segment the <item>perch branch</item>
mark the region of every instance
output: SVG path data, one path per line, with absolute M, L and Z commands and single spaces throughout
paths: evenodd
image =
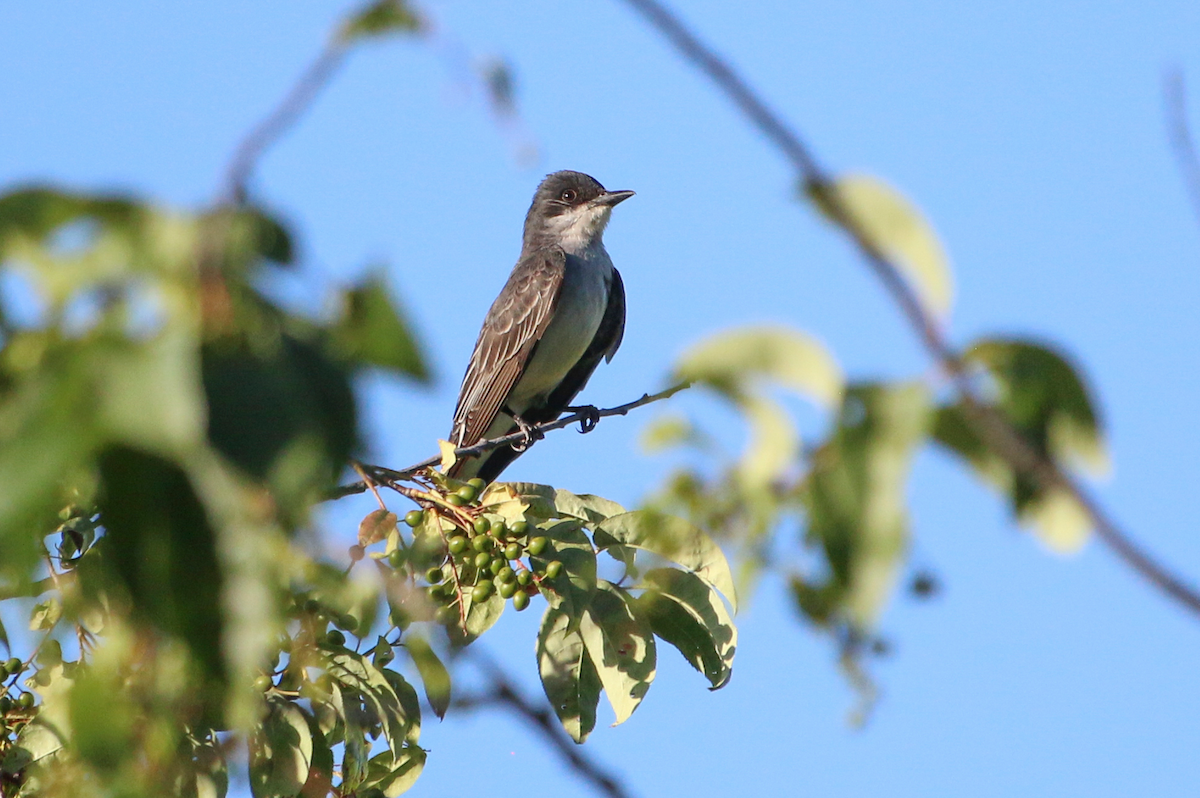
M 535 438 L 542 434 L 564 428 L 576 423 L 583 423 L 617 415 L 624 416 L 634 409 L 659 401 L 665 400 L 690 387 L 691 382 L 681 382 L 655 394 L 646 394 L 635 400 L 615 407 L 601 409 L 585 408 L 555 420 L 532 426 Z M 441 456 L 434 456 L 401 470 L 396 470 L 378 466 L 362 465 L 369 476 L 376 476 L 387 482 L 404 480 L 425 469 L 435 466 L 441 462 Z M 473 445 L 454 449 L 456 457 L 474 456 L 508 444 L 523 442 L 527 439 L 526 433 L 517 431 L 504 436 L 483 440 Z M 326 501 L 366 491 L 369 486 L 365 480 L 333 488 L 327 495 Z

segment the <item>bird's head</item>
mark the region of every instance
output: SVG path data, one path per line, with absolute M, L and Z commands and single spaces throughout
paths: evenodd
M 634 191 L 607 191 L 597 180 L 583 173 L 571 171 L 559 171 L 547 176 L 538 187 L 526 218 L 525 229 L 525 242 L 556 243 L 569 252 L 579 252 L 599 241 L 614 206 L 633 195 Z

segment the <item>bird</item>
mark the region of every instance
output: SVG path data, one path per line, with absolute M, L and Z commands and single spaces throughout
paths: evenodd
M 588 174 L 566 170 L 552 173 L 541 180 L 525 218 L 521 253 L 506 283 L 486 314 L 462 382 L 449 441 L 459 448 L 521 430 L 527 432 L 524 444 L 502 446 L 476 456 L 461 457 L 447 469 L 448 476 L 465 481 L 477 477 L 490 484 L 533 440 L 532 426 L 559 418 L 585 386 L 602 358 L 610 363 L 622 342 L 625 324 L 625 295 L 622 280 L 604 247 L 602 237 L 613 208 L 635 194 L 632 190 L 610 191 Z

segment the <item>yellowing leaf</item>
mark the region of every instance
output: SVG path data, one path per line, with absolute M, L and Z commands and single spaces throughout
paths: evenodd
M 953 297 L 953 283 L 948 258 L 934 229 L 915 205 L 896 189 L 877 178 L 865 175 L 849 174 L 836 180 L 833 189 L 844 211 L 851 216 L 857 229 L 884 254 L 900 266 L 906 278 L 913 286 L 926 308 L 943 317 L 950 311 Z M 828 207 L 821 208 L 829 216 Z
M 1063 554 L 1072 554 L 1079 551 L 1088 538 L 1091 528 L 1090 518 L 1080 505 L 1068 494 L 1060 489 L 1047 492 L 1028 504 L 1020 515 L 1021 522 L 1032 526 L 1035 534 L 1052 551 Z
M 439 440 L 438 445 L 441 457 L 441 467 L 443 472 L 447 472 L 457 461 L 457 457 L 455 453 L 456 445 L 444 440 Z
M 844 380 L 840 367 L 824 345 L 804 332 L 784 327 L 765 327 L 750 327 L 719 333 L 702 341 L 685 352 L 676 365 L 676 373 L 680 378 L 703 382 L 734 397 L 744 393 L 748 383 L 765 378 L 794 389 L 827 408 L 836 407 L 840 402 Z

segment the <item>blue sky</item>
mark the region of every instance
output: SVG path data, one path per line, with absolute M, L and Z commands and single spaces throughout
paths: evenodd
M 599 370 L 584 396 L 597 404 L 619 403 L 661 385 L 675 355 L 706 333 L 743 323 L 790 323 L 821 337 L 853 378 L 927 375 L 930 366 L 884 295 L 842 240 L 794 198 L 792 180 L 779 155 L 622 3 L 426 2 L 433 40 L 395 41 L 358 50 L 308 117 L 263 161 L 255 192 L 303 231 L 301 278 L 279 288 L 316 306 L 323 288 L 383 261 L 426 341 L 439 380 L 431 391 L 380 379 L 368 385 L 367 420 L 375 460 L 397 467 L 428 455 L 448 427 L 459 379 L 482 317 L 516 257 L 523 214 L 538 179 L 550 170 L 574 167 L 639 195 L 617 209 L 606 240 L 629 293 L 628 329 L 619 357 Z M 1200 129 L 1200 6 L 1194 3 L 728 3 L 704 0 L 677 9 L 804 134 L 827 169 L 876 173 L 915 198 L 940 232 L 953 260 L 958 292 L 949 332 L 960 344 L 987 333 L 1025 333 L 1062 345 L 1089 375 L 1106 423 L 1116 469 L 1095 491 L 1115 516 L 1161 559 L 1200 582 L 1200 542 L 1193 503 L 1199 470 L 1200 231 L 1173 161 L 1163 122 L 1163 70 L 1178 65 L 1191 82 L 1194 126 Z M 932 603 L 898 598 L 882 621 L 897 650 L 874 670 L 884 694 L 868 727 L 855 731 L 845 721 L 855 699 L 836 669 L 830 644 L 798 623 L 778 584 L 767 581 L 739 617 L 740 644 L 731 685 L 709 694 L 701 677 L 664 649 L 654 689 L 629 723 L 596 730 L 585 751 L 622 773 L 636 795 L 720 796 L 749 787 L 771 795 L 930 796 L 1192 795 L 1200 778 L 1200 623 L 1163 599 L 1095 542 L 1074 558 L 1055 557 L 1010 525 L 1000 502 L 938 453 L 923 452 L 912 479 L 914 562 L 938 572 L 946 590 Z M 127 189 L 184 207 L 210 201 L 236 140 L 290 86 L 347 3 L 10 3 L 0 27 L 0 186 L 36 179 L 91 189 Z M 563 796 L 589 795 L 526 730 L 503 716 L 481 715 L 427 724 L 421 741 L 433 754 L 414 795 L 484 789 L 499 797 L 548 788 Z M 669 464 L 638 453 L 637 434 L 654 413 L 607 421 L 587 439 L 561 433 L 535 448 L 507 473 L 635 504 Z M 498 125 L 469 74 L 477 59 L 503 56 L 516 72 L 520 129 Z M 507 618 L 484 642 L 535 693 L 534 612 Z M 366 506 L 345 501 L 326 520 L 347 538 Z M 690 397 L 678 407 L 715 419 L 704 400 Z M 531 165 L 516 154 L 526 140 L 541 154 Z

